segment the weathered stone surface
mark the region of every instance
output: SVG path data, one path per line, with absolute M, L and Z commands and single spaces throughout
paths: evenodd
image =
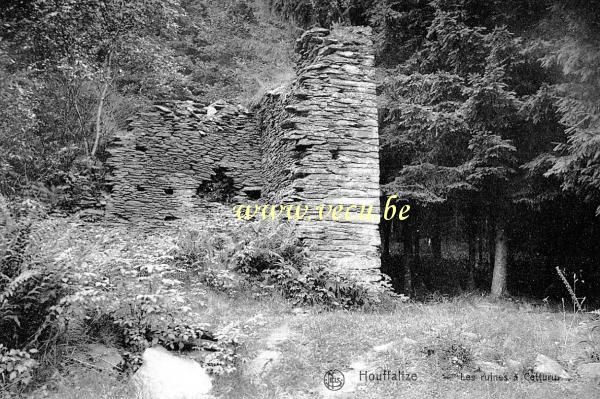
M 298 57 L 295 80 L 289 85 L 269 92 L 251 111 L 221 101 L 208 106 L 182 101 L 163 102 L 131 119 L 127 130 L 120 133 L 110 149 L 112 156 L 107 163 L 112 169 L 113 190 L 108 212 L 131 221 L 167 220 L 183 217 L 191 212 L 203 212 L 210 197 L 210 190 L 217 185 L 229 183 L 232 201 L 246 203 L 252 200 L 274 203 L 300 202 L 313 207 L 322 203 L 373 206 L 371 220 L 340 222 L 312 220 L 298 223 L 299 236 L 322 257 L 332 260 L 337 269 L 358 273 L 366 279 L 378 279 L 380 239 L 378 229 L 380 209 L 378 121 L 374 75 L 374 51 L 370 27 L 340 27 L 331 30 L 316 28 L 305 32 L 295 44 Z
M 366 277 L 365 270 L 378 270 L 380 237 L 378 232 L 379 214 L 379 149 L 375 83 L 372 79 L 374 52 L 369 29 L 361 27 L 340 27 L 330 32 L 320 28 L 306 31 L 297 42 L 296 49 L 299 55 L 296 80 L 289 88 L 269 93 L 257 109 L 258 124 L 263 133 L 264 153 L 263 152 L 264 194 L 269 200 L 301 202 L 316 205 L 320 203 L 341 204 L 372 205 L 374 218 L 368 222 L 360 221 L 348 223 L 310 220 L 299 223 L 300 236 L 321 255 L 332 260 L 340 270 L 356 270 Z
M 107 163 L 113 171 L 111 178 L 113 183 L 111 199 L 108 209 L 111 214 L 133 221 L 165 220 L 180 217 L 195 208 L 202 208 L 210 191 L 215 184 L 229 183 L 234 194 L 245 200 L 249 200 L 248 189 L 252 192 L 263 185 L 260 176 L 260 136 L 255 127 L 252 115 L 242 107 L 220 102 L 204 107 L 200 104 L 182 101 L 170 101 L 155 105 L 150 111 L 141 113 L 130 121 L 129 129 L 120 133 L 109 148 L 111 155 Z
M 190 359 L 181 358 L 171 354 L 161 346 L 146 349 L 143 355 L 143 364 L 133 377 L 133 381 L 137 391 L 137 397 L 141 399 L 207 399 L 213 397 L 208 394 L 212 388 L 212 383 L 206 371 L 196 362 Z
M 559 377 L 562 379 L 570 379 L 570 376 L 559 363 L 552 359 L 542 354 L 538 354 L 536 358 L 534 368 L 534 372 L 541 374 L 544 374 L 555 377 Z

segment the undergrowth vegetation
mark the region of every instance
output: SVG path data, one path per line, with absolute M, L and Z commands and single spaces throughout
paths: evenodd
M 292 225 L 273 223 L 248 223 L 224 228 L 217 232 L 212 228 L 183 227 L 146 238 L 134 239 L 127 229 L 97 227 L 90 230 L 75 219 L 48 218 L 44 207 L 33 201 L 9 202 L 2 198 L 2 223 L 0 277 L 0 388 L 5 395 L 18 395 L 49 380 L 56 373 L 68 372 L 69 364 L 96 368 L 73 355 L 86 351 L 89 345 L 98 344 L 117 350 L 121 359 L 112 369 L 121 375 L 132 375 L 141 365 L 141 355 L 146 348 L 159 345 L 197 360 L 213 375 L 229 374 L 238 369 L 243 359 L 245 341 L 260 320 L 240 321 L 225 320 L 215 326 L 210 307 L 219 296 L 228 301 L 242 300 L 245 296 L 261 302 L 276 296 L 290 306 L 309 305 L 321 311 L 335 309 L 375 309 L 396 302 L 387 280 L 366 282 L 351 275 L 338 273 L 298 241 Z
M 122 397 L 130 376 L 141 364 L 141 355 L 146 348 L 156 345 L 197 361 L 214 377 L 215 391 L 229 397 L 258 397 L 253 387 L 235 388 L 247 382 L 244 372 L 281 320 L 290 321 L 294 339 L 282 346 L 282 363 L 275 366 L 282 377 L 292 368 L 309 371 L 289 392 L 311 387 L 313 375 L 322 375 L 322 368 L 347 364 L 375 343 L 387 344 L 392 339 L 413 347 L 410 352 L 393 351 L 381 359 L 401 365 L 407 352 L 426 378 L 444 377 L 443 382 L 480 366 L 481 361 L 502 364 L 514 360 L 529 368 L 538 352 L 557 358 L 561 363 L 597 361 L 600 331 L 593 316 L 577 311 L 551 312 L 549 303 L 537 309 L 518 302 L 488 303 L 486 298 L 473 294 L 455 299 L 443 297 L 424 304 L 413 301 L 401 307 L 385 281 L 365 283 L 349 275 L 337 273 L 295 238 L 293 225 L 270 223 L 236 223 L 208 227 L 199 221 L 186 222 L 165 231 L 148 233 L 122 226 L 106 226 L 84 223 L 75 219 L 43 218 L 44 210 L 32 202 L 14 205 L 3 204 L 1 328 L 0 333 L 0 397 L 37 397 L 31 394 L 45 392 L 53 398 L 95 397 Z M 94 344 L 117 351 L 120 359 L 108 373 L 83 355 Z M 30 278 L 33 286 L 9 291 L 10 280 Z M 99 373 L 107 378 L 101 383 L 82 382 L 84 387 L 70 387 L 92 375 L 97 382 Z M 277 387 L 268 387 L 263 397 L 281 397 Z M 299 316 L 288 319 L 298 305 L 310 308 Z M 28 301 L 28 294 L 35 298 L 35 306 Z M 521 339 L 528 340 L 523 350 Z M 91 394 L 96 389 L 106 393 Z
M 66 299 L 70 293 L 69 276 L 64 270 L 49 267 L 44 254 L 29 250 L 35 246 L 36 237 L 32 232 L 32 223 L 43 216 L 43 209 L 34 202 L 26 201 L 11 209 L 10 204 L 0 196 L 0 215 L 3 221 L 0 233 L 0 393 L 4 390 L 18 391 L 30 382 L 39 363 L 35 358 L 40 349 L 44 351 L 53 346 L 67 321 L 62 317 L 66 304 Z
M 222 99 L 248 104 L 268 90 L 286 83 L 292 76 L 293 28 L 272 18 L 266 6 L 255 0 L 190 1 L 184 0 L 146 0 L 87 2 L 72 0 L 34 0 L 26 2 L 9 0 L 0 7 L 0 107 L 0 193 L 9 197 L 24 195 L 36 197 L 66 212 L 92 207 L 104 207 L 107 170 L 104 163 L 109 155 L 107 148 L 116 133 L 126 127 L 129 118 L 154 101 L 167 99 L 188 100 L 206 104 Z
M 0 388 L 0 396 L 21 395 L 32 384 L 41 383 L 54 373 L 70 363 L 79 361 L 71 355 L 93 342 L 119 349 L 122 360 L 116 367 L 117 371 L 127 374 L 134 373 L 141 364 L 141 353 L 152 345 L 161 345 L 170 350 L 181 352 L 196 352 L 208 371 L 214 374 L 221 374 L 233 371 L 238 358 L 239 336 L 235 328 L 213 332 L 206 323 L 198 322 L 203 319 L 186 305 L 180 291 L 182 282 L 175 277 L 177 270 L 168 252 L 174 248 L 169 240 L 165 240 L 153 252 L 147 251 L 140 259 L 114 258 L 115 253 L 98 259 L 92 244 L 98 245 L 97 240 L 104 237 L 95 237 L 96 242 L 81 242 L 80 232 L 67 220 L 53 220 L 45 218 L 45 210 L 34 201 L 9 202 L 0 196 L 0 212 L 2 223 L 0 242 Z M 203 293 L 201 289 L 190 289 L 200 299 Z M 122 247 L 132 246 L 132 242 L 124 242 Z
M 350 309 L 371 308 L 395 296 L 392 291 L 388 280 L 368 282 L 347 273 L 336 273 L 326 261 L 319 258 L 298 240 L 291 225 L 265 222 L 246 224 L 242 228 L 228 234 L 185 230 L 180 233 L 177 242 L 179 248 L 176 257 L 182 265 L 198 274 L 207 285 L 215 289 L 231 293 L 241 289 L 250 289 L 267 296 L 271 292 L 276 291 L 297 305 L 316 305 L 331 309 L 336 308 Z

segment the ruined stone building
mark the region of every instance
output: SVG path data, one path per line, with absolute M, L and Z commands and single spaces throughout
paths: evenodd
M 112 195 L 109 211 L 116 216 L 132 221 L 167 220 L 183 217 L 190 212 L 199 212 L 213 201 L 240 203 L 262 201 L 267 203 L 346 204 L 373 206 L 374 219 L 369 221 L 301 221 L 298 225 L 299 236 L 322 256 L 331 259 L 338 268 L 348 271 L 359 271 L 366 277 L 377 274 L 380 265 L 378 221 L 380 194 L 376 86 L 373 75 L 374 52 L 369 27 L 337 27 L 331 31 L 318 28 L 307 31 L 297 42 L 298 60 L 295 79 L 290 85 L 270 92 L 251 110 L 223 102 L 205 106 L 189 102 L 175 101 L 159 103 L 129 121 L 128 129 L 120 133 L 111 149 Z

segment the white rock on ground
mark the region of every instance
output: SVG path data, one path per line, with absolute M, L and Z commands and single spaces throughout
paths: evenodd
M 600 379 L 600 363 L 589 363 L 585 364 L 580 364 L 577 368 L 577 372 L 580 377 L 587 380 Z
M 534 368 L 534 372 L 553 376 L 558 377 L 562 379 L 570 379 L 570 376 L 559 363 L 552 359 L 542 354 L 538 354 L 536 358 Z
M 143 356 L 143 364 L 133 377 L 133 381 L 137 391 L 137 399 L 206 399 L 211 398 L 209 392 L 212 387 L 211 379 L 200 364 L 190 359 L 175 356 L 160 346 L 145 349 Z

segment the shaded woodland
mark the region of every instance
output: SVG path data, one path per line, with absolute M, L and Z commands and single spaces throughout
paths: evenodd
M 484 1 L 480 0 L 329 0 L 131 1 L 15 0 L 6 2 L 0 13 L 0 192 L 9 198 L 35 197 L 64 213 L 87 207 L 100 207 L 105 203 L 106 145 L 132 114 L 156 99 L 188 99 L 206 103 L 222 97 L 251 103 L 267 89 L 286 81 L 292 70 L 291 40 L 304 28 L 316 25 L 349 24 L 372 26 L 375 33 L 380 81 L 381 181 L 384 195 L 400 194 L 400 202 L 413 206 L 410 221 L 381 224 L 383 269 L 391 276 L 397 289 L 412 295 L 438 291 L 489 290 L 495 295 L 511 294 L 559 298 L 566 294 L 554 267 L 560 267 L 582 297 L 594 298 L 598 294 L 600 154 L 599 128 L 600 80 L 600 5 L 597 1 L 565 0 Z

